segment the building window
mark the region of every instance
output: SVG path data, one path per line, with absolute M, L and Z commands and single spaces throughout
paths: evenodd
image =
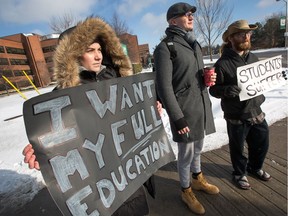
M 1 75 L 5 76 L 6 77 L 13 77 L 13 74 L 11 70 L 3 70 L 2 72 L 1 70 Z
M 19 70 L 14 70 L 14 76 L 24 76 L 23 72 Z
M 0 58 L 0 65 L 9 65 L 8 60 L 7 58 Z
M 25 76 L 25 74 L 24 75 L 23 70 L 14 70 L 13 73 L 14 71 L 14 76 Z M 25 72 L 27 75 L 32 75 L 32 74 L 31 70 L 25 70 Z
M 12 65 L 28 65 L 28 60 L 26 59 L 10 59 L 11 66 Z
M 3 46 L 0 46 L 0 53 L 5 53 L 4 48 Z
M 25 70 L 26 74 L 28 75 L 32 75 L 32 71 L 30 70 Z M 23 71 L 22 70 L 22 72 L 23 72 Z
M 46 58 L 45 59 L 46 63 L 53 62 L 53 57 L 51 56 Z
M 54 52 L 56 47 L 57 46 L 49 46 L 47 47 L 43 47 L 42 49 L 43 53 Z
M 18 48 L 6 47 L 6 49 L 7 53 L 12 54 L 18 54 L 25 55 L 25 50 L 23 49 Z
M 29 86 L 30 86 L 30 82 L 27 80 L 22 80 L 17 82 L 17 87 L 19 88 L 23 88 Z

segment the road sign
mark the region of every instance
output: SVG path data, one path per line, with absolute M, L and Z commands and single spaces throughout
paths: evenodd
M 284 16 L 283 15 L 280 19 L 280 29 L 285 29 L 286 25 L 286 17 Z

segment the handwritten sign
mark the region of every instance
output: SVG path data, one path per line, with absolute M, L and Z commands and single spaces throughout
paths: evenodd
M 237 68 L 237 77 L 238 85 L 241 89 L 239 96 L 241 101 L 249 99 L 255 97 L 280 86 L 285 84 L 285 80 L 282 75 L 282 56 L 276 56 L 271 58 Z
M 42 174 L 51 195 L 59 208 L 64 215 L 110 215 L 148 179 L 157 169 L 171 161 L 176 160 L 166 134 L 160 117 L 156 109 L 155 78 L 153 73 L 147 73 L 124 78 L 119 78 L 80 86 L 56 91 L 33 98 L 25 102 L 23 110 L 26 130 L 29 140 L 32 144 L 41 167 Z

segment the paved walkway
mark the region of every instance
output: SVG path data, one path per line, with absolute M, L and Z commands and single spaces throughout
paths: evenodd
M 203 172 L 208 180 L 219 187 L 220 191 L 220 195 L 208 195 L 202 192 L 195 191 L 196 196 L 206 210 L 206 215 L 217 216 L 235 216 L 248 215 L 287 216 L 287 118 L 270 126 L 270 148 L 265 160 L 264 169 L 271 174 L 273 178 L 268 182 L 260 181 L 248 176 L 252 189 L 247 191 L 239 189 L 232 183 L 232 169 L 230 160 L 228 144 L 219 149 L 204 153 L 202 159 L 202 166 Z M 150 216 L 156 216 L 193 215 L 180 199 L 179 183 L 176 166 L 176 162 L 167 165 L 156 173 L 156 187 L 158 190 L 158 195 L 156 200 L 150 200 L 151 212 Z
M 220 195 L 208 195 L 202 192 L 195 191 L 196 196 L 206 209 L 206 216 L 244 216 L 248 215 L 259 216 L 287 216 L 287 118 L 270 125 L 270 147 L 264 165 L 264 169 L 272 175 L 272 179 L 268 182 L 259 181 L 249 176 L 249 181 L 253 189 L 247 191 L 239 189 L 232 183 L 232 169 L 229 154 L 229 149 L 227 145 L 223 146 L 222 148 L 204 153 L 202 157 L 202 165 L 203 171 L 208 181 L 218 186 L 220 190 Z M 150 216 L 175 216 L 179 215 L 183 216 L 194 215 L 180 199 L 179 183 L 176 162 L 172 162 L 158 170 L 155 175 L 157 192 L 156 199 L 149 198 L 150 212 Z M 29 203 L 15 214 L 7 213 L 6 215 L 28 216 L 35 215 L 46 216 L 50 215 L 57 216 L 61 214 L 52 200 L 46 188 L 39 192 L 31 203 Z

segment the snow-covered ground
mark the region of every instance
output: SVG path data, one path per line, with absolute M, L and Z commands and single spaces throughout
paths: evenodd
M 9 96 L 4 96 L 0 97 L 0 181 L 0 215 L 8 208 L 17 209 L 33 199 L 33 198 L 45 185 L 41 172 L 34 170 L 30 170 L 27 165 L 23 161 L 22 151 L 24 147 L 28 142 L 26 135 L 22 113 L 22 107 L 25 100 L 16 93 Z M 266 100 L 262 107 L 266 115 L 267 122 L 270 125 L 279 120 L 288 116 L 287 102 L 288 94 L 287 83 L 286 85 L 265 94 Z M 216 133 L 210 135 L 205 138 L 205 142 L 204 151 L 207 151 L 219 148 L 228 143 L 228 140 L 226 132 L 226 125 L 220 105 L 220 100 L 211 97 L 213 107 L 213 111 L 216 128 Z M 164 111 L 163 118 L 163 123 L 170 139 L 175 155 L 177 152 L 176 144 L 171 139 L 171 134 L 167 115 Z M 31 90 L 23 92 L 28 99 L 38 95 L 36 91 Z M 49 92 L 54 88 L 51 86 L 46 88 L 40 89 L 41 93 Z M 19 115 L 20 117 L 12 118 Z M 208 63 L 213 63 L 209 61 Z M 149 72 L 148 70 L 144 72 Z M 11 120 L 6 120 L 11 118 Z

